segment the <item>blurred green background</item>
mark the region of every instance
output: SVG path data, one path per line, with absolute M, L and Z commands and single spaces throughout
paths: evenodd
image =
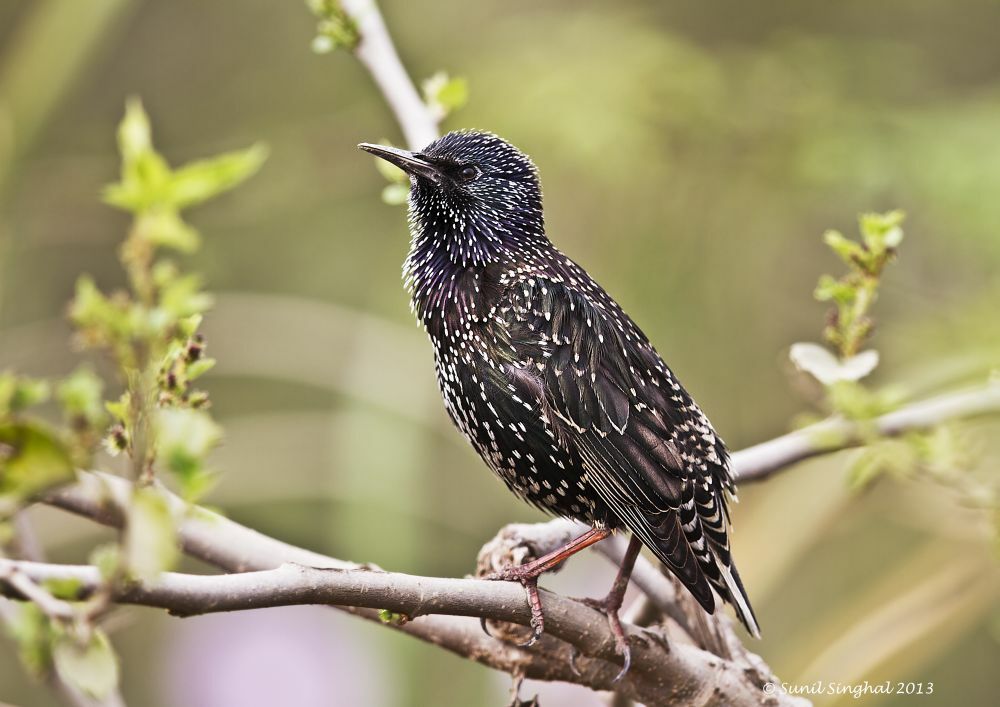
M 901 258 L 888 275 L 877 311 L 882 363 L 873 380 L 924 395 L 982 379 L 1000 357 L 1000 8 L 990 0 L 805 3 L 484 0 L 380 3 L 404 60 L 416 79 L 444 69 L 469 79 L 472 101 L 444 126 L 488 128 L 531 153 L 542 171 L 549 233 L 557 244 L 589 269 L 638 321 L 735 449 L 781 434 L 816 396 L 785 363 L 791 342 L 818 339 L 825 308 L 810 298 L 818 274 L 840 270 L 818 236 L 830 226 L 854 235 L 857 212 L 901 207 L 909 213 Z M 125 284 L 115 256 L 128 220 L 99 202 L 99 190 L 118 173 L 113 134 L 127 95 L 140 95 L 153 119 L 157 145 L 174 163 L 265 140 L 272 157 L 250 184 L 192 214 L 206 245 L 191 262 L 219 296 L 205 326 L 211 352 L 221 363 L 205 380 L 227 437 L 216 464 L 226 472 L 209 501 L 263 532 L 331 554 L 413 573 L 460 576 L 473 570 L 476 551 L 503 523 L 542 519 L 510 496 L 449 425 L 435 389 L 430 348 L 411 318 L 399 276 L 408 241 L 403 210 L 379 201 L 383 181 L 356 142 L 402 138 L 369 78 L 348 53 L 311 54 L 315 22 L 302 3 L 258 0 L 0 0 L 0 366 L 35 375 L 61 375 L 76 366 L 63 313 L 78 272 L 91 272 L 104 290 Z M 743 492 L 735 512 L 736 554 L 765 631 L 758 649 L 782 679 L 795 682 L 933 681 L 933 696 L 866 699 L 863 704 L 994 705 L 1000 695 L 998 581 L 988 519 L 930 483 L 882 481 L 865 494 L 849 493 L 845 478 L 853 451 L 810 463 Z M 131 705 L 501 705 L 506 700 L 507 678 L 392 632 L 316 607 L 178 620 L 150 610 L 126 609 L 116 618 L 113 638 L 124 662 L 124 695 Z M 105 530 L 45 509 L 33 512 L 53 559 L 80 561 Z M 0 700 L 30 706 L 51 704 L 51 695 L 24 677 L 9 641 L 0 642 Z M 614 571 L 597 557 L 581 557 L 545 584 L 575 595 L 604 593 Z M 995 475 L 1000 453 L 996 423 L 968 425 L 973 472 Z M 601 704 L 598 697 L 572 687 L 534 685 L 546 706 Z

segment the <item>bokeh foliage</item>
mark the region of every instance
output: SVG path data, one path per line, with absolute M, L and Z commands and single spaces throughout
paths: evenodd
M 819 235 L 831 225 L 850 235 L 855 214 L 901 208 L 907 212 L 905 252 L 882 279 L 874 346 L 881 358 L 865 387 L 892 392 L 891 404 L 984 378 L 999 360 L 1000 158 L 998 58 L 992 47 L 1000 9 L 982 0 L 828 4 L 662 3 L 381 2 L 401 53 L 417 78 L 445 70 L 467 79 L 471 101 L 446 126 L 490 128 L 526 149 L 541 166 L 549 231 L 558 244 L 590 269 L 635 317 L 735 448 L 781 433 L 799 412 L 828 404 L 827 389 L 793 375 L 785 353 L 791 343 L 818 339 L 826 306 L 809 298 L 821 273 L 840 274 Z M 203 325 L 218 365 L 200 380 L 228 437 L 209 464 L 225 470 L 210 500 L 262 531 L 334 554 L 415 572 L 460 575 L 470 571 L 475 551 L 502 523 L 538 517 L 511 499 L 449 427 L 434 389 L 428 347 L 413 324 L 397 277 L 407 241 L 401 213 L 378 199 L 385 183 L 353 145 L 399 134 L 368 78 L 346 52 L 311 53 L 317 22 L 298 4 L 260 2 L 74 3 L 17 0 L 0 5 L 0 361 L 35 379 L 65 377 L 77 368 L 62 314 L 79 272 L 89 272 L 105 292 L 131 285 L 114 261 L 127 222 L 97 203 L 119 168 L 111 136 L 126 96 L 140 92 L 157 123 L 159 149 L 180 160 L 266 139 L 273 154 L 267 169 L 240 190 L 192 213 L 204 246 L 186 262 L 219 294 Z M 935 484 L 881 481 L 851 492 L 849 478 L 867 477 L 865 453 L 846 453 L 742 492 L 735 519 L 737 553 L 766 634 L 760 648 L 779 675 L 791 680 L 936 679 L 937 691 L 925 704 L 993 704 L 998 616 L 988 523 Z M 348 622 L 320 635 L 301 622 L 255 635 L 251 615 L 234 624 L 165 621 L 138 611 L 116 634 L 126 695 L 140 704 L 186 704 L 253 656 L 236 651 L 180 669 L 182 655 L 221 636 L 259 649 L 333 651 L 322 679 L 300 678 L 302 704 L 333 675 L 364 687 L 371 704 L 500 703 L 506 686 L 482 670 L 380 630 Z M 995 428 L 978 422 L 914 443 L 938 448 L 924 467 L 989 480 L 1000 456 Z M 82 561 L 100 533 L 59 516 L 44 515 L 44 538 L 55 558 Z M 611 574 L 600 563 L 583 558 L 549 583 L 574 595 L 603 593 Z M 57 401 L 95 424 L 108 411 L 90 404 L 98 395 L 82 373 Z M 44 705 L 11 660 L 0 661 L 0 699 Z M 291 664 L 269 653 L 276 675 L 257 670 L 252 695 L 261 699 Z M 45 396 L 30 379 L 8 395 L 18 406 Z M 172 242 L 188 242 L 187 230 L 173 222 Z M 584 699 L 548 693 L 545 705 Z M 202 291 L 191 281 L 178 301 Z M 163 680 L 145 680 L 155 664 Z
M 114 364 L 113 386 L 124 391 L 114 400 L 103 400 L 105 382 L 88 368 L 79 367 L 55 385 L 65 427 L 56 428 L 28 411 L 49 398 L 50 382 L 0 373 L 0 536 L 15 547 L 27 542 L 15 518 L 44 493 L 76 479 L 76 469 L 90 467 L 102 441 L 108 456 L 127 456 L 135 488 L 127 504 L 124 528 L 116 544 L 99 545 L 90 555 L 90 563 L 101 568 L 105 584 L 84 601 L 77 601 L 76 587 L 42 587 L 40 591 L 58 592 L 71 601 L 56 613 L 49 604 L 19 605 L 4 617 L 29 673 L 40 679 L 56 673 L 71 688 L 96 699 L 107 699 L 118 686 L 118 660 L 100 622 L 110 608 L 109 594 L 116 584 L 132 580 L 152 582 L 175 565 L 180 555 L 176 535 L 177 515 L 156 478 L 159 472 L 170 477 L 186 500 L 197 501 L 208 489 L 214 479 L 206 460 L 221 439 L 221 430 L 207 411 L 209 396 L 190 383 L 213 367 L 215 361 L 205 356 L 205 340 L 197 330 L 212 299 L 201 290 L 200 276 L 185 273 L 164 252 L 194 253 L 201 242 L 196 230 L 184 221 L 180 211 L 232 189 L 257 171 L 265 156 L 264 148 L 257 146 L 172 169 L 153 146 L 149 119 L 138 100 L 130 99 L 118 130 L 122 179 L 104 189 L 104 201 L 132 214 L 133 222 L 118 252 L 130 287 L 105 295 L 88 275 L 80 276 L 68 313 L 79 347 L 103 352 Z

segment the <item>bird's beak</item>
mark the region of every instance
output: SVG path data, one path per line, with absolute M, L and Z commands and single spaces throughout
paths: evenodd
M 426 178 L 437 184 L 441 183 L 444 175 L 438 168 L 423 155 L 393 147 L 366 143 L 360 143 L 358 148 L 374 155 L 398 167 L 408 174 Z

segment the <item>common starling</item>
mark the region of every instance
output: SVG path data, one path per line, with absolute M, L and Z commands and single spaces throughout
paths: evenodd
M 750 633 L 759 636 L 758 625 L 730 553 L 728 499 L 735 492 L 726 448 L 711 424 L 628 314 L 577 264 L 557 249 L 546 236 L 537 168 L 525 154 L 492 133 L 450 132 L 416 153 L 367 143 L 358 147 L 397 166 L 410 175 L 409 220 L 412 241 L 403 269 L 413 310 L 433 344 L 438 383 L 450 417 L 487 464 L 516 495 L 547 512 L 591 524 L 592 529 L 568 545 L 530 563 L 500 572 L 492 578 L 519 581 L 526 587 L 533 614 L 534 640 L 544 625 L 536 585 L 538 575 L 620 528 L 633 534 L 626 559 L 606 600 L 593 603 L 607 613 L 627 670 L 630 655 L 617 615 L 640 544 L 667 566 L 710 614 L 717 606 L 713 591 L 732 605 Z

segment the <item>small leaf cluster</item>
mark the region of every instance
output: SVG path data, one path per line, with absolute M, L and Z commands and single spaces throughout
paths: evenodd
M 179 555 L 175 532 L 180 514 L 186 512 L 153 480 L 165 470 L 187 500 L 198 499 L 215 479 L 206 459 L 221 440 L 221 429 L 210 415 L 208 394 L 194 385 L 214 365 L 198 327 L 212 302 L 197 274 L 185 273 L 173 257 L 194 252 L 202 242 L 199 233 L 184 219 L 182 211 L 232 189 L 259 170 L 267 152 L 259 145 L 174 168 L 154 149 L 149 119 L 138 100 L 130 100 L 118 130 L 122 177 L 103 192 L 105 202 L 132 214 L 132 224 L 119 252 L 129 287 L 106 294 L 89 276 L 80 277 L 68 311 L 78 345 L 108 355 L 117 373 L 117 380 L 106 381 L 84 365 L 57 382 L 0 373 L 0 531 L 4 521 L 45 491 L 76 479 L 76 469 L 87 465 L 102 445 L 108 453 L 128 457 L 136 484 L 119 541 L 93 550 L 91 562 L 102 570 L 103 584 L 93 596 L 79 603 L 74 587 L 39 587 L 39 591 L 65 593 L 74 610 L 50 616 L 34 604 L 23 604 L 13 627 L 25 664 L 40 675 L 54 670 L 65 680 L 96 699 L 109 695 L 118 681 L 117 659 L 105 634 L 94 623 L 108 608 L 114 585 L 131 578 L 151 581 L 175 563 Z M 63 424 L 53 423 L 50 403 L 60 410 Z M 118 386 L 120 394 L 107 400 L 104 389 Z
M 105 202 L 133 213 L 133 224 L 120 252 L 132 289 L 104 295 L 90 278 L 81 278 L 69 313 L 82 344 L 111 353 L 127 386 L 121 398 L 105 406 L 114 421 L 105 438 L 105 447 L 113 453 L 125 452 L 132 458 L 138 480 L 149 480 L 155 459 L 162 456 L 167 470 L 172 471 L 186 497 L 195 498 L 207 488 L 208 473 L 201 461 L 176 453 L 172 447 L 157 447 L 175 438 L 165 417 L 155 411 L 175 408 L 212 433 L 201 435 L 218 438 L 215 425 L 204 411 L 209 402 L 207 394 L 191 384 L 215 364 L 205 353 L 205 340 L 198 331 L 204 313 L 213 303 L 197 274 L 185 274 L 168 253 L 190 253 L 200 245 L 200 235 L 182 217 L 182 209 L 196 205 L 233 188 L 256 172 L 265 158 L 267 149 L 257 145 L 172 169 L 153 146 L 149 120 L 139 101 L 131 100 L 119 128 L 118 140 L 122 161 L 121 179 L 104 190 Z
M 355 21 L 343 8 L 338 0 L 306 0 L 306 4 L 318 19 L 317 28 L 317 34 L 312 43 L 312 50 L 318 54 L 326 54 L 338 49 L 354 50 L 361 40 L 361 36 Z
M 958 487 L 971 479 L 965 473 L 972 465 L 972 456 L 969 451 L 974 443 L 959 425 L 940 425 L 927 432 L 912 432 L 900 438 L 884 440 L 861 451 L 852 467 L 849 477 L 850 484 L 856 488 L 865 487 L 883 474 L 888 474 L 896 478 L 910 478 L 919 474 L 943 484 Z
M 0 373 L 0 527 L 19 509 L 47 490 L 75 479 L 75 468 L 88 464 L 93 450 L 101 436 L 106 419 L 102 401 L 103 381 L 88 367 L 82 366 L 54 385 L 50 381 L 18 375 L 8 371 Z M 65 424 L 61 429 L 33 412 L 52 398 L 53 387 Z
M 974 470 L 978 440 L 962 423 L 941 424 L 925 431 L 914 431 L 902 437 L 876 440 L 858 452 L 848 474 L 848 482 L 852 489 L 860 490 L 868 487 L 884 476 L 902 480 L 925 480 L 949 491 L 963 507 L 984 513 L 993 526 L 994 537 L 1000 550 L 1000 489 L 995 482 L 977 476 Z
M 81 620 L 55 620 L 45 614 L 38 606 L 29 603 L 19 606 L 8 627 L 13 638 L 17 641 L 21 661 L 29 673 L 40 680 L 53 671 L 66 683 L 73 686 L 85 695 L 96 700 L 103 700 L 111 695 L 119 681 L 119 662 L 108 636 L 104 631 Z M 46 587 L 53 595 L 77 592 L 73 587 Z
M 75 480 L 74 452 L 65 435 L 44 421 L 19 415 L 0 416 L 0 523 L 5 525 L 16 511 L 50 488 Z
M 378 614 L 379 620 L 384 624 L 396 626 L 400 626 L 404 625 L 410 621 L 410 617 L 406 614 L 396 612 L 386 609 L 379 609 Z
M 463 77 L 450 77 L 445 71 L 439 71 L 422 82 L 422 89 L 424 101 L 436 121 L 440 122 L 454 112 L 465 106 L 469 99 L 469 92 L 468 81 Z
M 856 242 L 833 230 L 825 232 L 824 241 L 848 268 L 843 276 L 822 275 L 814 294 L 816 300 L 832 303 L 823 333 L 826 345 L 808 342 L 795 343 L 788 352 L 794 365 L 811 376 L 824 386 L 827 402 L 833 410 L 853 419 L 868 419 L 887 411 L 897 402 L 898 390 L 874 392 L 859 383 L 878 366 L 879 355 L 876 350 L 860 350 L 872 333 L 874 325 L 870 312 L 877 298 L 878 288 L 886 266 L 893 261 L 903 237 L 902 224 L 904 214 L 899 210 L 882 214 L 863 214 L 859 220 L 861 240 Z
M 824 241 L 848 267 L 848 272 L 838 279 L 826 274 L 821 278 L 814 294 L 817 300 L 833 303 L 823 337 L 845 359 L 855 356 L 872 331 L 873 323 L 868 314 L 876 299 L 879 283 L 885 268 L 894 258 L 903 238 L 902 224 L 905 213 L 897 210 L 882 214 L 869 213 L 860 216 L 859 223 L 862 238 L 860 242 L 848 239 L 835 229 L 824 233 Z
M 848 482 L 852 489 L 863 489 L 885 476 L 900 479 L 923 478 L 949 489 L 966 505 L 991 511 L 1000 531 L 1000 490 L 976 479 L 972 471 L 972 437 L 958 424 L 936 426 L 895 438 L 883 438 L 871 423 L 873 419 L 898 407 L 906 398 L 901 387 L 888 387 L 878 390 L 869 389 L 861 382 L 878 364 L 879 356 L 876 350 L 861 350 L 874 328 L 871 313 L 885 269 L 895 258 L 903 237 L 903 212 L 892 211 L 884 214 L 864 214 L 859 219 L 861 239 L 854 242 L 835 230 L 824 233 L 824 241 L 847 267 L 847 273 L 837 278 L 827 274 L 821 278 L 814 294 L 817 300 L 832 303 L 824 331 L 825 346 L 817 343 L 796 343 L 791 347 L 790 358 L 797 368 L 808 373 L 823 386 L 827 410 L 858 422 L 856 431 L 864 445 L 856 454 L 848 474 Z M 816 439 L 822 446 L 827 440 Z

